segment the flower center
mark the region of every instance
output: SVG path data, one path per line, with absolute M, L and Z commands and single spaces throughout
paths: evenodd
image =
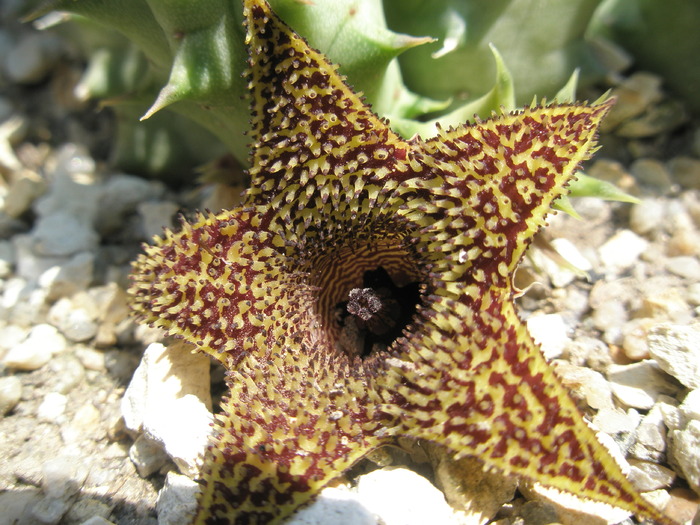
M 340 332 L 336 344 L 340 350 L 351 356 L 366 357 L 374 353 L 385 350 L 394 340 L 400 336 L 409 323 L 416 310 L 419 298 L 419 283 L 409 283 L 400 287 L 395 284 L 386 270 L 381 266 L 375 269 L 364 272 L 362 287 L 353 288 L 348 292 L 347 300 L 339 302 L 335 307 L 336 320 L 340 328 Z

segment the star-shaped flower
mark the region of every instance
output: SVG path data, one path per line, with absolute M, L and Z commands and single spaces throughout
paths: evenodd
M 253 116 L 251 185 L 242 207 L 216 215 L 203 214 L 177 232 L 169 232 L 136 261 L 131 293 L 138 313 L 146 320 L 193 343 L 227 367 L 229 391 L 209 455 L 196 523 L 277 524 L 311 499 L 332 480 L 377 447 L 404 436 L 440 442 L 458 457 L 476 456 L 491 468 L 623 508 L 660 522 L 670 522 L 636 493 L 605 448 L 601 446 L 515 313 L 513 273 L 550 208 L 594 146 L 597 127 L 611 104 L 541 106 L 440 132 L 433 140 L 401 139 L 361 101 L 327 60 L 282 23 L 263 0 L 244 0 Z

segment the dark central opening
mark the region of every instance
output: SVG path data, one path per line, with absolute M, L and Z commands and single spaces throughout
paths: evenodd
M 337 345 L 341 350 L 352 356 L 366 357 L 375 352 L 386 350 L 389 345 L 401 335 L 415 313 L 420 297 L 420 283 L 410 283 L 402 287 L 396 286 L 387 271 L 382 267 L 364 272 L 362 286 L 349 291 L 347 300 L 336 304 L 336 319 L 340 326 L 340 335 Z

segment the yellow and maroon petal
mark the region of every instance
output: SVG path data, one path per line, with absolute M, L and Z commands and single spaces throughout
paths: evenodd
M 266 230 L 264 216 L 249 210 L 238 209 L 217 215 L 201 214 L 191 224 L 184 221 L 179 232 L 166 231 L 164 239 L 157 239 L 134 264 L 130 292 L 134 309 L 144 320 L 194 344 L 202 351 L 227 364 L 237 361 L 243 353 L 261 351 L 268 341 L 285 338 L 290 331 L 289 324 L 294 322 L 295 303 L 306 293 L 295 276 L 284 270 L 284 258 L 277 252 L 275 236 Z
M 401 160 L 405 157 L 407 145 L 376 116 L 347 85 L 337 70 L 321 53 L 312 49 L 271 11 L 266 1 L 245 2 L 245 18 L 248 31 L 249 65 L 253 134 L 250 202 L 267 203 L 276 197 L 292 207 L 296 198 L 314 204 L 314 208 L 347 208 L 358 193 L 356 184 L 366 184 L 369 174 L 376 180 L 402 166 Z
M 553 201 L 564 193 L 581 162 L 590 156 L 600 122 L 611 106 L 612 100 L 594 106 L 567 105 L 527 108 L 520 112 L 496 117 L 447 131 L 424 143 L 418 142 L 410 155 L 419 170 L 419 180 L 408 179 L 397 190 L 406 201 L 399 214 L 423 225 L 421 233 L 423 252 L 427 258 L 433 259 L 443 280 L 457 281 L 464 279 L 477 285 L 476 296 L 484 287 L 509 287 L 508 280 L 515 270 L 535 233 L 543 226 Z
M 481 459 L 486 467 L 527 479 L 592 500 L 599 501 L 666 523 L 671 522 L 637 493 L 606 449 L 601 445 L 519 319 L 511 302 L 504 299 L 500 290 L 486 291 L 478 302 L 466 296 L 458 300 L 435 296 L 416 332 L 409 339 L 400 360 L 411 365 L 394 369 L 391 390 L 395 392 L 401 402 L 393 408 L 395 415 L 402 414 L 402 435 L 441 443 L 454 453 L 456 458 L 471 456 Z
M 224 405 L 224 414 L 218 416 L 217 435 L 209 453 L 196 523 L 278 523 L 314 497 L 326 485 L 381 443 L 382 430 L 387 424 L 386 416 L 376 409 L 381 400 L 361 374 L 362 369 L 344 355 L 334 355 L 324 347 L 310 348 L 301 345 L 274 350 L 265 358 L 250 356 L 228 375 L 230 394 Z

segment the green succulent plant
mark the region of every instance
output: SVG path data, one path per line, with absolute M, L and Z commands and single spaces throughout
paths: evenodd
M 587 82 L 600 71 L 582 36 L 599 0 L 575 0 L 566 5 L 551 1 L 544 7 L 527 2 L 490 2 L 485 5 L 469 0 L 429 2 L 384 0 L 272 0 L 271 6 L 314 47 L 324 52 L 380 115 L 389 118 L 394 129 L 407 138 L 416 133 L 426 137 L 436 134 L 435 121 L 445 126 L 460 124 L 476 115 L 484 118 L 503 107 L 510 109 L 529 101 L 535 95 L 552 97 L 578 67 Z M 90 62 L 78 90 L 85 98 L 96 98 L 114 107 L 122 129 L 117 138 L 115 159 L 122 167 L 151 174 L 190 175 L 192 166 L 204 163 L 222 151 L 218 141 L 243 165 L 247 165 L 247 140 L 243 134 L 249 127 L 245 96 L 249 89 L 241 74 L 246 66 L 241 4 L 228 1 L 208 2 L 205 11 L 198 2 L 174 2 L 170 0 L 134 0 L 110 2 L 103 0 L 48 0 L 30 16 L 36 18 L 56 10 L 70 13 L 71 35 L 79 35 Z M 137 114 L 155 122 L 137 123 Z M 162 118 L 164 108 L 175 114 Z
M 700 2 L 684 0 L 670 0 L 664 3 L 652 0 L 605 0 L 596 13 L 590 28 L 590 34 L 617 42 L 634 57 L 636 66 L 662 75 L 669 88 L 682 97 L 688 108 L 696 114 L 700 113 L 700 63 L 697 58 L 700 54 L 700 32 L 696 29 L 700 18 Z

